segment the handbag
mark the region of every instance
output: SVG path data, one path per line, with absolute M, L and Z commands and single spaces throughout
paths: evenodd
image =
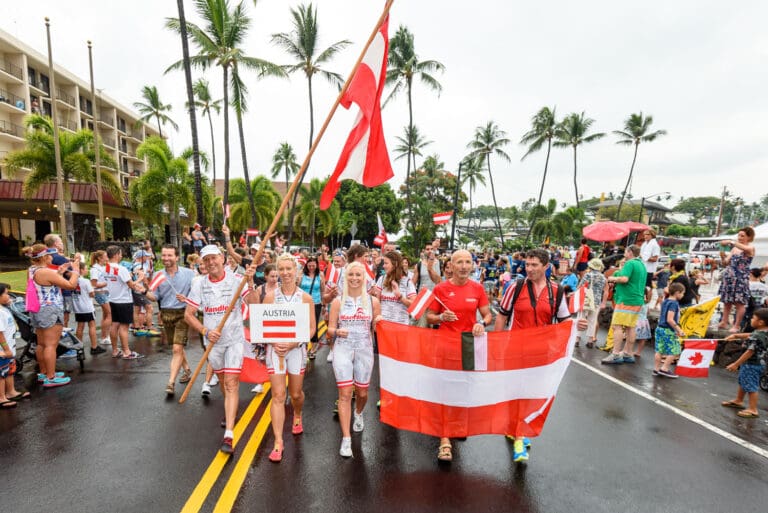
M 34 275 L 36 270 L 29 273 L 28 280 L 26 289 L 25 300 L 25 308 L 28 313 L 35 313 L 39 312 L 40 308 L 40 304 L 37 291 L 36 285 L 34 281 Z

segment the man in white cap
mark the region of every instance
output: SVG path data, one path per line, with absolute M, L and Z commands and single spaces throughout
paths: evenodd
M 200 250 L 200 255 L 208 270 L 208 274 L 193 281 L 187 301 L 185 318 L 189 326 L 200 333 L 207 343 L 215 344 L 208 355 L 208 362 L 222 384 L 222 392 L 224 396 L 225 432 L 220 451 L 227 454 L 233 454 L 233 432 L 239 399 L 239 376 L 242 368 L 244 340 L 243 321 L 241 311 L 242 302 L 253 303 L 258 299 L 252 294 L 255 265 L 249 266 L 245 274 L 249 283 L 243 289 L 223 327 L 218 327 L 244 276 L 225 272 L 225 259 L 218 247 L 214 245 L 206 245 Z M 197 319 L 198 308 L 203 311 L 203 323 Z

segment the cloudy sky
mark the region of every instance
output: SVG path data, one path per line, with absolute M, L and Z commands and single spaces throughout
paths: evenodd
M 414 89 L 414 122 L 433 144 L 426 151 L 438 154 L 448 170 L 456 168 L 476 127 L 492 120 L 508 133 L 510 162 L 491 159 L 499 206 L 515 205 L 537 194 L 545 156 L 543 152 L 520 162 L 525 150 L 518 142 L 541 106 L 555 106 L 558 116 L 582 111 L 595 120 L 592 130 L 609 134 L 605 138 L 579 148 L 579 187 L 584 197 L 622 190 L 631 161 L 632 149 L 617 145 L 611 131 L 620 129 L 630 112 L 654 115 L 654 129 L 666 129 L 669 135 L 640 148 L 632 192 L 636 197 L 668 191 L 675 196 L 718 195 L 725 185 L 736 195 L 753 202 L 764 194 L 768 165 L 768 109 L 765 92 L 768 85 L 768 3 L 758 0 L 725 3 L 706 0 L 647 1 L 633 4 L 604 0 L 537 2 L 480 0 L 467 4 L 434 0 L 396 0 L 391 14 L 390 33 L 405 24 L 414 34 L 417 53 L 421 60 L 436 59 L 447 67 L 440 79 L 444 92 L 439 96 L 417 82 Z M 181 131 L 171 134 L 171 143 L 177 152 L 190 144 L 183 73 L 162 74 L 168 65 L 181 57 L 179 37 L 163 29 L 166 16 L 177 16 L 176 2 L 169 0 L 98 1 L 76 0 L 43 0 L 33 3 L 3 1 L 0 27 L 39 51 L 46 52 L 43 16 L 51 16 L 55 62 L 83 78 L 88 78 L 86 39 L 93 40 L 97 88 L 127 106 L 140 99 L 141 86 L 156 85 L 164 102 L 170 102 Z M 295 74 L 290 80 L 268 79 L 260 81 L 249 75 L 250 107 L 245 126 L 249 167 L 255 173 L 269 173 L 272 155 L 281 141 L 289 141 L 302 159 L 308 147 L 308 107 L 306 78 Z M 346 77 L 385 2 L 378 0 L 317 0 L 322 47 L 344 38 L 354 42 L 329 67 Z M 260 0 L 257 7 L 246 0 L 253 24 L 244 48 L 248 54 L 283 64 L 291 61 L 269 41 L 272 33 L 290 31 L 289 8 L 299 2 L 279 0 Z M 314 158 L 309 176 L 323 177 L 331 173 L 354 116 L 340 108 Z M 574 203 L 572 150 L 554 150 L 544 197 Z M 405 95 L 388 105 L 383 114 L 389 148 L 408 122 Z M 315 82 L 315 126 L 321 125 L 337 93 L 326 83 Z M 236 133 L 232 131 L 233 176 L 242 176 Z M 221 71 L 212 69 L 205 74 L 220 98 Z M 405 177 L 403 160 L 394 162 L 396 187 Z M 215 119 L 217 151 L 222 152 L 222 119 Z M 202 149 L 211 148 L 207 121 L 201 127 Z M 490 189 L 482 188 L 475 193 L 481 202 L 491 203 Z M 197 21 L 192 1 L 185 2 L 189 21 Z

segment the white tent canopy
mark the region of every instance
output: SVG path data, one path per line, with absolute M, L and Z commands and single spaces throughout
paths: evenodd
M 755 233 L 755 239 L 753 243 L 755 247 L 755 256 L 751 265 L 751 267 L 761 267 L 767 263 L 768 263 L 768 223 L 765 223 L 754 227 Z

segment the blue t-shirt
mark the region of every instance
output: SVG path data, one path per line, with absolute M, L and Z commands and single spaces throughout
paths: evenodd
M 672 327 L 668 324 L 667 319 L 668 315 L 666 314 L 671 311 L 674 312 L 674 319 L 676 324 L 680 323 L 679 322 L 680 308 L 678 301 L 673 299 L 666 299 L 662 302 L 661 309 L 659 319 L 658 326 L 663 328 L 672 329 Z
M 562 287 L 569 286 L 571 291 L 575 291 L 578 285 L 578 278 L 575 273 L 570 273 L 561 280 Z
M 498 267 L 493 263 L 489 262 L 489 263 L 484 264 L 485 274 L 484 280 L 489 281 L 498 282 L 498 272 L 499 274 Z
M 69 259 L 57 253 L 53 255 L 51 265 L 58 267 L 64 265 L 71 263 Z M 62 289 L 62 296 L 72 296 L 72 290 L 66 289 Z M 69 271 L 68 271 L 63 274 L 65 279 L 69 280 L 71 275 Z
M 303 273 L 300 284 L 300 288 L 305 292 L 311 296 L 315 304 L 321 304 L 321 279 L 317 274 L 314 279 Z

